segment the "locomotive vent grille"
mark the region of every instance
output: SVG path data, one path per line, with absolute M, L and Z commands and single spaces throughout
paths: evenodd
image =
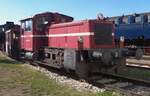
M 110 24 L 102 24 L 96 23 L 95 26 L 95 31 L 94 29 L 95 35 L 94 34 L 95 38 L 94 36 L 95 44 L 102 45 L 107 45 L 112 44 L 112 25 Z

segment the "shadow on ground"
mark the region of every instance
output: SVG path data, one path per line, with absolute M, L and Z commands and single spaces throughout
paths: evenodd
M 23 64 L 21 62 L 9 59 L 5 58 L 3 58 L 1 59 L 0 57 L 0 64 Z

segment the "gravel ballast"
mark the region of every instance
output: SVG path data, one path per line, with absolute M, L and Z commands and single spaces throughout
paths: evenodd
M 49 77 L 49 79 L 54 80 L 58 83 L 64 85 L 66 85 L 77 90 L 78 91 L 89 91 L 94 93 L 101 92 L 107 91 L 105 89 L 99 88 L 95 86 L 93 86 L 93 85 L 86 82 L 82 82 L 75 80 L 71 78 L 69 78 L 66 76 L 62 76 L 56 73 L 50 71 L 45 68 L 37 66 L 34 66 L 27 64 L 24 65 L 32 69 L 39 71 Z

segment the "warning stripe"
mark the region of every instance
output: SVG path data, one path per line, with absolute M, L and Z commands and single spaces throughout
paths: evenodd
M 43 35 L 24 35 L 26 36 L 22 35 L 21 37 L 25 37 L 23 38 L 28 37 L 64 37 L 77 36 L 87 36 L 94 35 L 94 32 L 83 32 L 85 33 L 81 32 L 83 33 L 79 32 L 81 33 L 73 33 L 61 34 L 57 34 Z

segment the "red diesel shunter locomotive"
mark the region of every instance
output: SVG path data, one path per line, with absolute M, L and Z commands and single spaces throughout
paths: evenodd
M 21 46 L 23 57 L 23 58 L 35 61 L 50 66 L 57 68 L 63 68 L 69 70 L 75 70 L 75 71 L 80 77 L 84 77 L 88 76 L 89 73 L 94 72 L 117 72 L 117 70 L 121 67 L 125 65 L 126 61 L 125 62 L 126 59 L 121 50 L 122 49 L 117 49 L 115 48 L 114 39 L 114 26 L 112 22 L 104 20 L 85 20 L 76 22 L 72 22 L 73 18 L 72 17 L 57 13 L 52 13 L 48 12 L 46 13 L 38 14 L 33 17 L 34 18 L 29 18 L 22 20 L 21 21 Z

